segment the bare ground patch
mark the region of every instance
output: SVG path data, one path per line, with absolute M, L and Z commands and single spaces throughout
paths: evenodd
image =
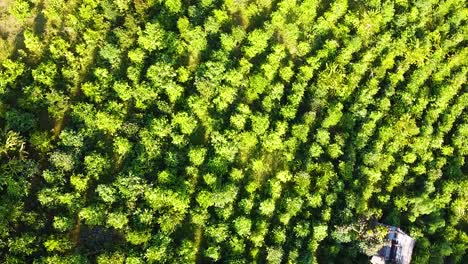
M 11 14 L 10 9 L 15 2 L 12 0 L 0 0 L 0 63 L 5 59 L 9 57 L 14 49 L 16 42 L 18 38 L 18 34 L 21 34 L 24 25 L 30 25 L 34 19 L 29 18 L 21 22 L 16 17 Z

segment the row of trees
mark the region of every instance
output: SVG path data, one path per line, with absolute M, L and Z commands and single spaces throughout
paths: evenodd
M 468 152 L 467 93 L 466 4 L 461 0 L 373 1 L 241 1 L 169 1 L 17 0 L 9 6 L 10 14 L 23 26 L 14 52 L 0 60 L 0 262 L 10 263 L 181 263 L 252 263 L 354 263 L 367 261 L 366 254 L 374 253 L 383 234 L 366 226 L 371 219 L 400 227 L 417 240 L 413 263 L 461 262 L 468 245 L 465 158 Z

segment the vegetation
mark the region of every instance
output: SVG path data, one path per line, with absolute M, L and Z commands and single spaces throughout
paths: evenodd
M 468 183 L 466 158 L 468 153 L 468 81 L 468 8 L 464 0 L 327 0 L 211 0 L 193 1 L 171 0 L 14 0 L 0 3 L 0 263 L 366 263 L 382 233 L 364 229 L 372 220 L 399 227 L 417 240 L 412 263 L 461 263 L 467 259 L 468 237 Z

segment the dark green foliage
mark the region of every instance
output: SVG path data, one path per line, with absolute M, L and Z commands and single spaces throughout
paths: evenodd
M 36 120 L 33 114 L 27 112 L 19 111 L 13 109 L 11 110 L 6 112 L 4 117 L 5 123 L 5 129 L 7 130 L 11 130 L 21 132 L 27 132 L 33 129 L 36 124 Z
M 379 248 L 383 233 L 368 226 L 375 221 L 398 226 L 416 240 L 412 263 L 465 263 L 468 249 L 468 202 L 467 156 L 468 152 L 467 81 L 468 65 L 466 0 L 369 1 L 219 0 L 188 1 L 174 0 L 103 0 L 41 1 L 23 0 L 0 3 L 0 48 L 7 47 L 4 37 L 16 46 L 0 51 L 0 106 L 0 263 L 364 263 Z

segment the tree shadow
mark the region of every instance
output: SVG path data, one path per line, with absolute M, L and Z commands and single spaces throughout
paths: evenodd
M 124 238 L 122 234 L 116 230 L 104 227 L 94 226 L 96 227 L 87 226 L 83 226 L 79 235 L 78 247 L 82 253 L 88 257 L 94 257 L 98 255 L 102 252 L 108 252 L 116 249 L 119 245 L 122 246 L 124 242 Z
M 38 8 L 37 13 L 33 21 L 33 25 L 34 33 L 39 36 L 43 36 L 43 35 L 45 32 L 45 25 L 47 20 L 43 12 L 44 7 L 43 4 L 42 2 Z

